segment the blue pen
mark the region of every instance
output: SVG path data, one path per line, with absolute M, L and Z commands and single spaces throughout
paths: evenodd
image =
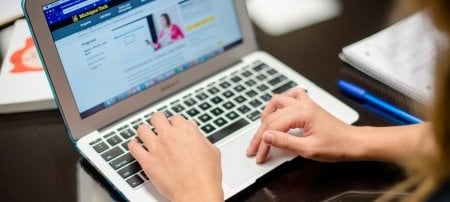
M 388 102 L 384 100 L 373 95 L 366 90 L 352 83 L 342 80 L 341 79 L 338 83 L 339 88 L 346 94 L 357 100 L 361 101 L 366 104 L 380 111 L 388 114 L 402 121 L 407 124 L 411 124 L 422 123 L 423 121 L 416 117 L 408 113 Z

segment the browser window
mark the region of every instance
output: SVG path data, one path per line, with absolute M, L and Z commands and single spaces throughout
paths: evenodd
M 192 0 L 175 1 L 171 0 L 127 0 L 98 0 L 68 1 L 62 0 L 48 5 L 43 8 L 54 41 L 81 117 L 85 118 L 174 76 L 188 70 L 206 61 L 243 42 L 232 1 Z

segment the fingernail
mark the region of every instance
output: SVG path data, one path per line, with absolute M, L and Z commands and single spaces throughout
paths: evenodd
M 247 155 L 251 156 L 253 153 L 252 149 L 249 145 L 249 147 L 247 147 L 247 152 L 246 150 Z
M 271 132 L 265 132 L 264 137 L 264 141 L 268 144 L 272 144 L 274 138 L 274 134 Z

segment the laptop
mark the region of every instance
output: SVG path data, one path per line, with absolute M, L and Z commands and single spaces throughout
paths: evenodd
M 176 113 L 197 121 L 205 136 L 222 151 L 223 192 L 227 199 L 255 182 L 260 177 L 282 164 L 293 159 L 297 155 L 278 149 L 272 149 L 265 164 L 256 164 L 254 157 L 246 157 L 246 149 L 260 124 L 260 115 L 265 105 L 274 93 L 281 93 L 293 87 L 301 87 L 307 90 L 309 96 L 327 111 L 347 123 L 354 123 L 358 118 L 358 113 L 298 73 L 265 52 L 259 51 L 245 5 L 245 1 L 239 0 L 25 0 L 22 5 L 37 48 L 44 66 L 69 137 L 78 152 L 94 166 L 124 197 L 131 201 L 156 201 L 165 200 L 158 192 L 138 164 L 129 153 L 127 143 L 136 136 L 136 128 L 142 124 L 150 124 L 149 119 L 155 111 L 163 111 L 169 117 Z

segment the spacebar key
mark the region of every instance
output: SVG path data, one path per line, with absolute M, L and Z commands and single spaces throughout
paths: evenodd
M 237 121 L 218 131 L 207 137 L 208 139 L 211 143 L 215 143 L 231 134 L 236 131 L 240 129 L 249 124 L 249 122 L 243 118 L 242 118 Z
M 282 93 L 292 88 L 297 86 L 297 83 L 293 82 L 294 81 L 290 81 L 281 86 L 277 88 L 272 91 L 273 93 L 278 94 Z

